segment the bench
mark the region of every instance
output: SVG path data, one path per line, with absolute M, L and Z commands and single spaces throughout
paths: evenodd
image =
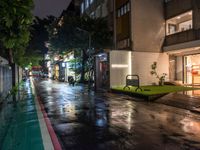
M 139 76 L 137 75 L 127 75 L 126 78 L 126 84 L 124 88 L 122 89 L 124 89 L 128 88 L 130 91 L 130 86 L 134 86 L 138 88 L 135 89 L 136 93 L 139 88 L 142 92 L 142 89 L 140 87 L 140 83 Z

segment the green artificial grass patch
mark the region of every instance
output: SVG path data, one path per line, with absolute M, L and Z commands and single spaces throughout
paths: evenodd
M 142 90 L 141 92 L 138 88 L 138 90 L 139 91 L 135 92 L 136 87 L 130 87 L 130 89 L 126 88 L 127 89 L 122 89 L 125 87 L 116 87 L 110 89 L 113 90 L 117 92 L 137 94 L 137 95 L 150 96 L 165 94 L 170 93 L 182 91 L 197 90 L 199 89 L 200 91 L 200 88 L 189 87 L 179 86 L 165 85 L 163 86 L 141 86 Z

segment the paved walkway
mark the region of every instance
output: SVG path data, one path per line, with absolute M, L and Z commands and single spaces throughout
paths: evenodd
M 199 113 L 200 115 L 200 90 L 195 90 L 193 91 L 186 91 L 174 93 L 171 93 L 156 100 L 155 99 L 155 103 L 165 104 L 166 105 L 174 107 L 188 110 L 195 113 Z
M 35 98 L 33 94 L 33 90 L 31 88 L 31 83 L 28 81 L 22 85 L 20 89 L 20 100 L 14 103 L 11 99 L 10 101 L 4 103 L 0 108 L 0 150 L 42 150 L 46 149 L 49 150 L 53 149 L 51 141 L 47 131 L 47 127 L 45 126 L 44 119 L 39 107 L 36 103 Z

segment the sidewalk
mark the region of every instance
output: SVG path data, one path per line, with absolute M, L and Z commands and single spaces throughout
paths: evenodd
M 187 91 L 175 93 L 171 93 L 160 98 L 155 101 L 155 103 L 163 104 L 166 105 L 179 108 L 188 110 L 192 112 L 200 114 L 200 90 L 197 90 L 193 91 Z
M 39 108 L 36 103 L 35 98 L 33 94 L 33 90 L 31 88 L 31 84 L 29 80 L 22 85 L 20 89 L 20 93 L 21 99 L 19 100 L 15 103 L 11 101 L 9 102 L 5 102 L 0 108 L 0 150 L 40 150 L 49 149 L 47 150 L 53 149 L 53 147 L 48 134 L 43 120 L 43 116 L 40 111 L 39 113 Z M 43 135 L 43 133 L 46 134 L 47 135 Z M 44 133 L 45 129 L 46 131 L 45 133 Z M 48 149 L 47 147 L 48 144 Z

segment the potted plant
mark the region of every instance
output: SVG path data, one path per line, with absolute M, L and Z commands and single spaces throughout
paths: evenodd
M 152 71 L 150 72 L 152 76 L 156 76 L 156 77 L 159 81 L 159 86 L 163 86 L 165 81 L 165 79 L 167 75 L 166 73 L 161 74 L 163 75 L 158 75 L 157 70 L 157 62 L 154 62 L 151 66 Z

